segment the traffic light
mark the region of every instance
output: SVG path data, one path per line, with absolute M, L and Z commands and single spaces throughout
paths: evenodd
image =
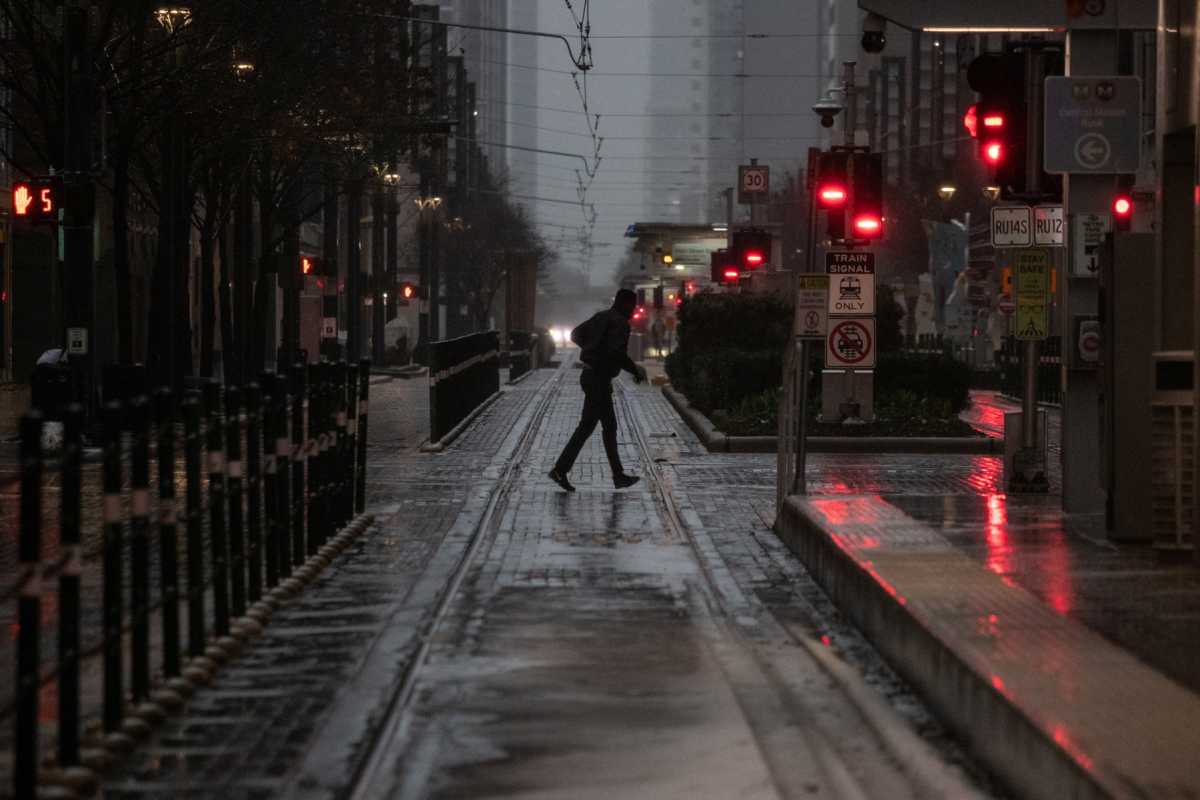
M 305 255 L 300 255 L 300 262 L 301 273 L 306 276 L 327 276 L 333 273 L 332 263 L 323 258 Z
M 729 252 L 727 249 L 722 248 L 711 253 L 710 258 L 711 278 L 712 282 L 718 284 L 724 282 L 724 271 L 727 266 L 731 266 Z
M 733 232 L 732 243 L 732 263 L 743 271 L 753 271 L 768 264 L 771 256 L 772 242 L 772 234 L 768 231 L 757 229 L 745 229 Z
M 882 155 L 863 152 L 854 152 L 851 157 L 851 181 L 852 189 L 850 203 L 851 238 L 858 240 L 874 240 L 882 237 L 884 227 L 883 204 L 883 180 Z
M 397 296 L 400 304 L 405 306 L 409 305 L 412 300 L 419 298 L 420 294 L 419 287 L 411 282 L 403 282 L 398 286 Z
M 850 195 L 850 187 L 848 171 L 848 153 L 843 151 L 822 152 L 819 158 L 816 194 L 818 206 L 825 210 L 842 209 L 847 205 Z
M 1134 209 L 1134 202 L 1129 194 L 1121 193 L 1116 196 L 1112 204 L 1113 226 L 1116 231 L 1129 231 Z
M 817 163 L 816 201 L 818 207 L 826 211 L 826 233 L 832 241 L 840 241 L 845 239 L 845 211 L 850 199 L 851 189 L 849 170 L 849 151 L 837 149 L 821 153 Z
M 14 182 L 12 186 L 12 214 L 17 221 L 39 222 L 56 222 L 62 199 L 63 186 L 62 181 L 56 178 L 45 177 Z
M 662 286 L 658 286 L 653 288 L 653 308 L 661 310 L 664 306 L 664 291 Z
M 1040 166 L 1042 160 L 1040 135 L 1030 142 L 1027 132 L 1029 103 L 1036 100 L 1026 97 L 1027 53 L 1019 47 L 1037 47 L 1030 57 L 1041 76 L 1062 74 L 1062 53 L 1058 50 L 1023 43 L 1004 53 L 985 53 L 974 59 L 968 67 L 967 76 L 970 87 L 981 95 L 978 102 L 969 108 L 963 121 L 969 133 L 978 140 L 979 156 L 1000 189 L 1000 198 L 1007 200 L 1041 200 L 1061 194 L 1061 177 L 1048 175 L 1038 168 L 1036 183 L 1029 185 L 1028 162 L 1032 156 Z

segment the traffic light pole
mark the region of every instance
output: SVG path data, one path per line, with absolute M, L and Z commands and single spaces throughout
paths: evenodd
M 809 382 L 808 376 L 811 359 L 811 342 L 807 338 L 800 341 L 799 361 L 797 368 L 799 375 L 799 415 L 795 453 L 795 461 L 792 494 L 807 495 L 806 465 L 807 457 L 807 432 Z M 808 211 L 808 239 L 805 252 L 805 273 L 810 274 L 816 272 L 815 259 L 817 232 L 817 212 L 816 193 L 819 182 L 819 176 L 808 175 L 807 179 Z M 793 291 L 799 308 L 798 284 Z M 810 157 L 810 163 L 817 164 L 818 160 Z
M 1030 338 L 1023 343 L 1023 387 L 1021 433 L 1021 446 L 1016 454 L 1009 488 L 1013 491 L 1044 492 L 1048 490 L 1044 449 L 1039 446 L 1037 384 L 1037 369 L 1039 361 L 1039 341 Z M 1041 148 L 1037 146 L 1042 134 L 1044 53 L 1031 47 L 1025 49 L 1026 143 L 1025 153 L 1026 187 L 1035 187 L 1041 185 Z
M 84 406 L 87 420 L 95 419 L 95 324 L 94 269 L 92 248 L 93 234 L 94 196 L 90 174 L 91 158 L 92 60 L 88 54 L 88 9 L 81 5 L 69 4 L 66 10 L 64 45 L 64 61 L 66 78 L 64 147 L 65 197 L 63 233 L 65 284 L 64 342 L 75 387 L 75 396 Z

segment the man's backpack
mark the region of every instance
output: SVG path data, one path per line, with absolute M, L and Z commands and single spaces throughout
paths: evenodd
M 581 361 L 590 364 L 602 342 L 605 330 L 604 312 L 599 312 L 581 323 L 572 330 L 570 336 L 571 341 L 581 349 Z

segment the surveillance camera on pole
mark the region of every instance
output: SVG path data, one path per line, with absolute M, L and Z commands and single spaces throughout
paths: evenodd
M 823 95 L 812 107 L 813 112 L 819 116 L 821 120 L 821 125 L 826 128 L 831 128 L 834 124 L 836 116 L 843 111 L 843 104 L 835 98 L 832 90 L 827 90 Z
M 863 32 L 861 43 L 863 50 L 868 53 L 880 53 L 886 48 L 886 19 L 876 13 L 868 13 L 863 20 L 862 28 Z

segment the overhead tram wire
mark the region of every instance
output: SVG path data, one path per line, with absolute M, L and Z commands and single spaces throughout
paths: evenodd
M 699 117 L 739 118 L 744 115 L 739 112 L 602 112 L 601 117 L 676 117 L 680 118 Z M 501 105 L 561 113 L 576 114 L 585 113 L 577 109 L 571 109 L 510 101 L 499 101 L 488 99 L 478 99 L 476 105 Z M 812 112 L 748 112 L 743 116 L 750 117 L 810 117 Z
M 728 78 L 732 79 L 749 78 L 820 78 L 825 76 L 814 73 L 709 73 L 689 72 L 685 73 L 619 72 L 597 72 L 589 70 L 587 74 L 596 77 L 630 77 L 653 78 L 660 77 L 683 78 Z M 575 75 L 576 71 L 529 65 L 497 60 L 479 59 L 479 63 L 565 75 Z

